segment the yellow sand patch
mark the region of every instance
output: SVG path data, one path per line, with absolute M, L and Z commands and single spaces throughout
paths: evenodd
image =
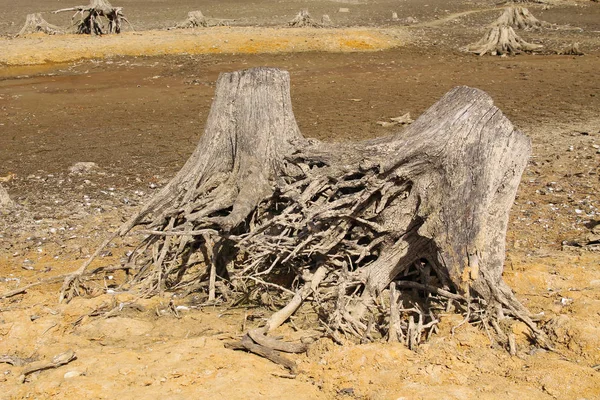
M 66 35 L 48 36 L 36 34 L 24 38 L 8 39 L 0 39 L 0 63 L 7 65 L 27 65 L 68 62 L 80 59 L 101 58 L 120 55 L 133 56 L 148 56 L 174 54 L 242 54 L 316 51 L 337 52 L 370 51 L 386 49 L 407 44 L 410 35 L 399 29 L 390 30 L 370 28 L 318 29 L 299 28 L 295 29 L 240 27 L 217 27 L 194 30 L 129 32 L 125 34 L 96 37 L 77 35 Z

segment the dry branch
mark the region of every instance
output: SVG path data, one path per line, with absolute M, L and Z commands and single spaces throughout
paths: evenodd
M 40 13 L 33 14 L 29 14 L 27 15 L 25 24 L 16 36 L 21 36 L 25 35 L 39 32 L 51 35 L 60 34 L 65 33 L 64 29 L 55 25 L 49 23 L 42 17 Z
M 26 379 L 27 375 L 39 371 L 53 368 L 57 368 L 63 365 L 67 364 L 76 359 L 76 354 L 71 350 L 67 350 L 67 351 L 59 354 L 53 357 L 52 361 L 45 361 L 35 362 L 28 365 L 23 369 L 20 379 L 23 383 Z
M 494 55 L 510 55 L 519 54 L 523 52 L 531 52 L 539 49 L 543 46 L 534 44 L 528 43 L 515 33 L 512 27 L 504 25 L 500 26 L 493 26 L 488 30 L 481 40 L 476 43 L 466 46 L 465 51 L 481 55 L 489 54 Z
M 530 150 L 529 140 L 517 131 L 483 91 L 466 87 L 454 88 L 403 131 L 388 137 L 356 143 L 328 144 L 302 137 L 292 111 L 288 72 L 270 68 L 257 68 L 220 75 L 214 101 L 200 144 L 178 174 L 117 232 L 123 236 L 139 225 L 149 234 L 123 265 L 133 273 L 127 285 L 145 295 L 181 289 L 194 284 L 206 290 L 214 269 L 215 287 L 226 286 L 241 301 L 261 301 L 281 307 L 262 329 L 263 334 L 279 326 L 307 301 L 318 308 L 327 332 L 371 340 L 376 332 L 390 329 L 383 321 L 388 312 L 378 299 L 394 280 L 400 289 L 424 292 L 424 304 L 398 310 L 410 316 L 406 325 L 398 324 L 397 334 L 412 348 L 434 329 L 437 319 L 428 306 L 435 296 L 463 304 L 467 320 L 496 321 L 499 309 L 525 322 L 543 343 L 544 336 L 502 278 L 508 217 Z M 236 346 L 258 353 L 271 350 L 248 337 Z M 69 289 L 82 283 L 75 273 L 62 292 L 69 297 Z M 198 269 L 198 259 L 204 260 L 204 266 Z M 89 261 L 77 273 L 84 273 Z

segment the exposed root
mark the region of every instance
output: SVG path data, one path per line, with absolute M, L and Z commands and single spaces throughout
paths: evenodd
M 315 27 L 313 28 L 323 27 L 323 23 L 319 23 L 312 18 L 307 10 L 301 10 L 292 20 L 288 22 L 288 26 L 293 27 Z
M 57 13 L 69 11 L 76 11 L 72 18 L 74 20 L 80 14 L 80 18 L 74 22 L 75 32 L 79 34 L 88 34 L 101 35 L 109 33 L 120 33 L 121 31 L 123 22 L 127 22 L 131 26 L 130 22 L 124 15 L 121 7 L 114 7 L 106 0 L 91 0 L 90 4 L 86 6 L 79 6 L 62 9 L 52 12 Z M 104 27 L 104 19 L 108 21 L 108 27 Z
M 559 54 L 564 55 L 577 56 L 581 56 L 586 55 L 579 48 L 579 43 L 573 43 L 572 45 L 563 50 L 559 52 Z
M 296 364 L 291 360 L 282 355 L 280 352 L 271 348 L 257 343 L 247 334 L 242 337 L 241 341 L 225 344 L 226 347 L 233 350 L 245 350 L 268 359 L 273 362 L 289 369 L 292 374 L 295 374 L 297 369 Z
M 508 26 L 513 28 L 526 30 L 533 29 L 539 29 L 544 27 L 548 27 L 552 24 L 539 20 L 531 14 L 527 8 L 521 7 L 507 7 L 502 14 L 491 26 Z
M 55 25 L 49 23 L 42 17 L 40 13 L 36 13 L 34 14 L 29 14 L 27 15 L 25 24 L 16 36 L 23 36 L 28 34 L 37 33 L 41 32 L 50 35 L 61 34 L 65 33 L 64 29 Z
M 532 52 L 541 48 L 541 45 L 532 44 L 527 42 L 515 33 L 512 27 L 503 25 L 491 27 L 486 33 L 481 40 L 476 43 L 466 46 L 463 50 L 480 55 L 490 54 L 493 55 L 513 55 L 525 52 Z

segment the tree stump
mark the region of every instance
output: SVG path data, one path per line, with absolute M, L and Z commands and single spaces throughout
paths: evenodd
M 551 24 L 539 20 L 531 14 L 527 8 L 521 7 L 507 7 L 503 13 L 492 25 L 495 26 L 507 26 L 519 29 L 537 29 L 548 26 Z
M 29 14 L 27 15 L 25 24 L 16 36 L 22 36 L 28 34 L 41 32 L 47 34 L 51 35 L 60 34 L 64 33 L 64 29 L 55 25 L 49 23 L 42 17 L 40 13 L 36 13 L 34 14 Z
M 484 91 L 467 87 L 455 87 L 407 128 L 391 136 L 355 143 L 326 143 L 302 137 L 292 111 L 288 72 L 272 68 L 258 68 L 221 74 L 204 133 L 196 149 L 179 173 L 117 232 L 124 236 L 136 226 L 148 235 L 129 258 L 125 266 L 132 272 L 126 286 L 150 295 L 164 291 L 200 291 L 213 298 L 268 300 L 283 307 L 268 320 L 260 335 L 278 327 L 307 300 L 318 308 L 327 330 L 369 340 L 376 331 L 388 331 L 387 312 L 380 299 L 392 282 L 401 291 L 414 291 L 460 304 L 467 320 L 480 320 L 497 328 L 499 320 L 510 316 L 524 321 L 538 337 L 544 337 L 527 310 L 520 304 L 502 278 L 508 217 L 530 150 L 529 139 L 516 130 Z M 414 305 L 409 323 L 393 316 L 393 337 L 405 337 L 411 347 L 421 342 L 421 333 L 437 323 L 434 311 Z M 64 282 L 65 295 L 79 284 L 88 262 Z M 254 348 L 255 335 L 234 347 Z M 394 303 L 390 308 L 408 312 Z
M 323 25 L 313 19 L 307 10 L 301 10 L 292 20 L 288 22 L 288 26 L 293 27 L 322 27 Z
M 172 28 L 168 29 L 188 29 L 200 27 L 221 26 L 227 26 L 235 20 L 229 19 L 224 19 L 208 18 L 203 15 L 201 11 L 189 11 L 187 19 L 182 21 Z
M 515 33 L 512 27 L 504 25 L 491 27 L 477 43 L 471 44 L 465 47 L 464 50 L 479 55 L 484 55 L 488 53 L 492 55 L 510 55 L 519 54 L 523 52 L 531 52 L 539 49 L 543 46 L 534 44 L 528 43 Z
M 8 209 L 12 207 L 14 204 L 7 192 L 1 184 L 0 186 L 0 210 L 4 209 Z
M 101 35 L 107 33 L 120 33 L 123 21 L 130 24 L 128 19 L 123 14 L 122 7 L 114 7 L 106 0 L 91 0 L 90 4 L 86 6 L 79 6 L 57 10 L 52 13 L 57 13 L 69 11 L 76 11 L 72 18 L 74 19 L 80 14 L 80 18 L 74 25 L 77 34 L 90 34 Z M 102 18 L 105 18 L 108 22 L 108 28 L 105 29 Z
M 177 24 L 174 28 L 181 29 L 186 29 L 198 27 L 208 27 L 208 21 L 204 16 L 201 11 L 189 11 L 187 19 Z

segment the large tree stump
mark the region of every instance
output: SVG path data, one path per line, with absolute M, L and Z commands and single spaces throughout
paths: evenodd
M 381 317 L 380 295 L 394 281 L 399 290 L 417 290 L 461 304 L 467 319 L 479 319 L 498 327 L 497 320 L 510 316 L 525 321 L 537 336 L 542 334 L 502 278 L 509 211 L 530 152 L 530 140 L 516 130 L 484 91 L 460 86 L 447 93 L 409 127 L 392 136 L 356 143 L 326 143 L 302 137 L 292 111 L 288 73 L 274 68 L 257 68 L 220 75 L 203 137 L 180 173 L 118 231 L 123 236 L 138 225 L 149 235 L 131 255 L 126 265 L 133 275 L 126 285 L 149 295 L 163 291 L 203 291 L 210 300 L 240 295 L 260 299 L 266 294 L 274 303 L 290 302 L 271 317 L 261 334 L 280 326 L 304 301 L 311 300 L 320 310 L 329 331 L 369 338 L 373 325 L 388 330 Z M 412 347 L 420 340 L 421 330 L 434 324 L 436 319 L 414 308 L 419 315 L 393 324 L 396 336 L 405 337 Z M 78 285 L 88 263 L 65 281 L 66 296 Z
M 108 33 L 120 33 L 122 28 L 122 23 L 125 22 L 129 23 L 129 21 L 124 15 L 121 7 L 114 7 L 106 0 L 90 0 L 90 4 L 85 6 L 79 6 L 61 9 L 52 13 L 57 13 L 69 11 L 74 11 L 73 20 L 80 14 L 80 17 L 74 24 L 77 33 L 82 34 L 91 34 L 100 35 Z M 108 26 L 106 29 L 103 24 L 103 18 L 108 21 Z

